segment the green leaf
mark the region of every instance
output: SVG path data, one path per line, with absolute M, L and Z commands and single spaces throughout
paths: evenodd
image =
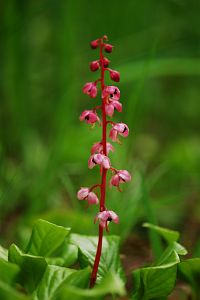
M 29 292 L 33 292 L 37 286 L 41 279 L 44 273 L 47 266 L 47 264 L 45 260 L 45 258 L 28 254 L 24 254 L 16 245 L 12 244 L 9 249 L 8 258 L 9 256 L 9 261 L 14 263 L 18 265 L 20 268 L 20 272 L 19 277 L 18 279 L 20 284 L 26 288 Z
M 64 265 L 64 259 L 61 257 L 47 257 L 46 259 L 45 257 L 47 264 L 51 265 L 62 266 Z
M 63 244 L 62 251 L 60 255 L 63 258 L 65 267 L 68 267 L 74 264 L 78 259 L 78 248 L 77 246 L 70 243 L 70 241 L 66 240 L 65 241 Z
M 98 270 L 98 275 L 97 279 L 99 280 L 105 276 L 109 271 L 115 273 L 119 275 L 124 282 L 125 278 L 122 268 L 119 255 L 119 243 L 120 239 L 116 236 L 109 236 L 103 238 L 103 244 L 101 257 Z M 71 234 L 71 242 L 79 247 L 79 260 L 81 267 L 89 266 L 93 266 L 94 261 L 96 253 L 98 238 L 93 236 L 83 236 L 76 234 Z
M 143 226 L 143 227 L 150 228 L 150 229 L 155 231 L 161 235 L 168 243 L 175 242 L 179 239 L 179 232 L 171 230 L 158 226 L 148 223 L 144 223 Z
M 88 283 L 90 274 L 90 269 L 88 268 L 78 271 L 71 269 L 61 267 L 57 266 L 49 265 L 46 270 L 44 275 L 38 287 L 33 296 L 34 300 L 48 300 L 55 299 L 55 298 L 58 294 L 60 289 L 62 288 L 64 284 L 69 285 L 78 286 L 82 287 L 81 286 L 85 287 Z
M 114 295 L 116 294 L 120 296 L 125 296 L 126 292 L 124 288 L 124 283 L 118 274 L 110 272 L 106 274 L 106 275 L 101 281 L 101 282 L 92 289 L 81 289 L 79 286 L 75 288 L 71 286 L 64 287 L 61 291 L 60 296 L 56 299 L 63 300 L 69 299 L 78 300 L 83 300 L 92 299 L 97 300 L 104 299 L 107 294 L 111 294 Z
M 53 264 L 61 266 L 69 267 L 73 265 L 78 259 L 78 247 L 72 244 L 71 245 L 70 238 L 66 238 L 61 246 L 62 247 L 59 247 L 55 254 L 55 257 L 47 258 L 47 261 L 49 264 Z
M 0 245 L 0 258 L 5 260 L 6 262 L 8 259 L 8 250 L 4 248 Z
M 0 279 L 0 299 L 5 300 L 30 300 L 30 298 L 29 297 L 22 294 L 18 292 L 13 288 L 7 284 L 3 282 Z
M 43 256 L 48 257 L 52 255 L 56 250 L 64 241 L 65 237 L 69 234 L 70 230 L 71 229 L 67 228 L 53 224 L 44 220 L 38 220 L 34 226 L 33 229 L 31 237 L 27 248 L 27 252 L 34 255 Z
M 176 251 L 178 255 L 186 255 L 188 252 L 186 248 L 180 244 L 176 242 L 173 243 L 174 249 Z
M 132 297 L 133 300 L 142 300 L 155 299 L 159 298 L 166 297 L 170 294 L 174 287 L 176 281 L 177 265 L 180 261 L 177 253 L 173 248 L 173 246 L 169 246 L 163 254 L 158 263 L 154 266 L 139 269 L 133 272 L 134 286 L 135 290 Z
M 196 293 L 199 293 L 200 287 L 199 288 L 200 276 L 200 258 L 193 258 L 186 260 L 182 261 L 179 265 L 179 269 L 185 280 L 191 284 L 193 288 Z
M 1 258 L 0 259 L 0 280 L 3 282 L 10 284 L 13 282 L 19 272 L 19 267 L 17 265 L 6 261 Z

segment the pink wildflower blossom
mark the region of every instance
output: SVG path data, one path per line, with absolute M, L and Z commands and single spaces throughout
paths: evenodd
M 91 149 L 91 154 L 93 154 L 97 152 L 98 153 L 102 153 L 103 151 L 103 146 L 101 142 L 98 142 L 94 144 Z M 108 141 L 106 144 L 107 149 L 105 150 L 107 150 L 107 154 L 109 154 L 110 151 L 114 152 L 114 148 Z
M 96 113 L 91 110 L 87 110 L 83 111 L 79 118 L 81 122 L 82 121 L 84 120 L 87 122 L 85 123 L 92 124 L 93 124 L 97 122 L 97 121 L 100 122 L 100 120 Z
M 128 182 L 131 181 L 131 176 L 127 170 L 120 170 L 113 176 L 112 177 L 110 181 L 110 185 L 113 186 L 119 187 L 119 184 L 122 183 Z
M 83 90 L 83 93 L 88 95 L 92 98 L 95 98 L 97 95 L 97 88 L 95 83 L 93 82 L 89 82 L 85 84 L 82 90 Z
M 108 157 L 102 154 L 98 153 L 99 154 L 95 154 L 91 155 L 88 161 L 88 167 L 91 169 L 97 164 L 102 166 L 104 169 L 109 169 L 111 166 L 110 161 Z
M 106 228 L 107 232 L 108 230 L 108 222 L 111 222 L 112 221 L 117 224 L 118 222 L 119 224 L 119 218 L 117 214 L 113 211 L 107 210 L 100 212 L 96 215 L 94 222 L 97 222 L 95 221 L 99 220 L 100 225 L 102 228 Z
M 96 204 L 100 203 L 99 202 L 99 200 L 97 196 L 94 192 L 90 192 L 90 189 L 88 188 L 82 187 L 77 193 L 77 198 L 80 200 L 85 200 L 87 201 L 89 205 Z
M 119 142 L 118 138 L 118 134 L 124 137 L 127 137 L 129 134 L 129 129 L 127 125 L 123 123 L 116 123 L 112 128 L 110 131 L 109 137 L 110 137 L 112 141 L 116 141 Z

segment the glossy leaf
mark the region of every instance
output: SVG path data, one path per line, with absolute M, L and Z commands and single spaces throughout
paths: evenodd
M 177 265 L 180 261 L 177 253 L 172 246 L 169 246 L 164 253 L 157 264 L 153 266 L 139 269 L 133 272 L 134 284 L 134 292 L 132 298 L 134 300 L 142 300 L 155 299 L 165 297 L 169 295 L 173 289 L 176 281 Z
M 52 255 L 56 250 L 64 241 L 65 237 L 69 234 L 70 230 L 69 228 L 62 227 L 46 221 L 44 220 L 38 220 L 34 226 L 33 229 L 31 237 L 27 248 L 27 252 L 34 255 L 43 256 L 48 257 Z
M 6 261 L 1 258 L 0 259 L 0 280 L 3 282 L 10 284 L 13 282 L 19 272 L 19 267 L 17 265 Z
M 115 236 L 109 236 L 103 238 L 103 244 L 102 253 L 99 266 L 98 273 L 98 281 L 103 277 L 109 272 L 117 273 L 120 277 L 120 278 L 124 280 L 124 275 L 121 264 L 119 254 L 119 237 Z M 84 267 L 90 265 L 92 266 L 95 258 L 98 238 L 91 236 L 83 236 L 76 234 L 71 234 L 71 242 L 79 247 L 79 260 L 81 267 Z
M 8 250 L 4 248 L 0 245 L 0 258 L 7 261 L 8 259 Z
M 200 258 L 193 258 L 186 260 L 182 261 L 179 265 L 179 269 L 185 280 L 191 284 L 195 292 L 199 294 L 200 290 L 200 285 L 199 287 L 200 279 Z
M 20 284 L 26 288 L 29 292 L 33 292 L 37 286 L 41 279 L 44 273 L 47 266 L 47 264 L 44 258 L 43 257 L 35 256 L 28 254 L 24 254 L 16 245 L 12 244 L 9 249 L 9 255 L 8 253 L 9 261 L 16 264 L 20 267 L 19 279 L 18 277 L 18 279 Z
M 90 274 L 90 269 L 88 268 L 78 271 L 72 269 L 64 268 L 62 267 L 49 265 L 46 270 L 44 275 L 38 287 L 33 296 L 34 300 L 48 300 L 55 299 L 63 286 L 64 285 L 68 285 L 84 287 L 88 285 L 89 278 Z
M 32 300 L 29 297 L 23 294 L 18 292 L 13 288 L 9 285 L 5 283 L 0 280 L 0 299 L 5 300 Z
M 125 296 L 126 292 L 124 288 L 124 283 L 118 274 L 110 272 L 106 274 L 106 275 L 98 285 L 97 285 L 92 289 L 81 289 L 79 286 L 76 288 L 69 286 L 62 289 L 60 297 L 56 299 L 63 300 L 69 299 L 78 300 L 84 300 L 91 299 L 96 300 L 105 299 L 105 296 L 108 294 L 123 296 Z
M 144 227 L 148 228 L 155 231 L 161 235 L 168 243 L 175 242 L 177 242 L 179 238 L 179 232 L 171 230 L 158 226 L 148 223 L 144 223 L 143 226 Z

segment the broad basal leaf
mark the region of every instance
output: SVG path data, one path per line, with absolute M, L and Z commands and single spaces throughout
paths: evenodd
M 9 249 L 8 255 L 9 259 L 9 261 L 16 264 L 20 267 L 20 271 L 18 279 L 18 282 L 23 286 L 30 292 L 33 292 L 37 286 L 41 279 L 44 273 L 47 266 L 47 264 L 45 260 L 45 258 L 28 254 L 24 254 L 16 245 L 12 244 Z
M 119 254 L 119 237 L 115 236 L 109 236 L 103 238 L 103 244 L 102 253 L 99 266 L 98 273 L 98 281 L 103 277 L 109 272 L 117 273 L 124 281 L 125 276 L 122 269 Z M 76 234 L 71 234 L 71 242 L 79 247 L 79 261 L 82 267 L 84 267 L 88 265 L 92 266 L 95 258 L 98 239 L 97 237 L 89 236 L 83 236 Z
M 5 283 L 0 280 L 0 299 L 3 300 L 32 300 L 29 297 L 23 294 L 18 292 L 13 288 L 9 285 Z
M 88 285 L 89 278 L 91 270 L 88 268 L 78 271 L 72 269 L 60 267 L 58 266 L 49 265 L 46 270 L 44 275 L 38 287 L 33 296 L 34 300 L 49 300 L 56 299 L 62 288 L 65 285 L 77 286 L 84 287 Z M 64 299 L 68 299 L 67 297 Z
M 14 281 L 17 275 L 18 274 L 20 269 L 19 268 L 17 265 L 6 261 L 1 258 L 0 259 L 0 280 L 3 282 L 10 284 Z
M 186 280 L 188 282 L 192 285 L 194 290 L 199 294 L 200 292 L 200 258 L 192 258 L 182 261 L 179 265 L 179 269 L 182 274 Z
M 55 265 L 69 267 L 73 265 L 78 259 L 78 248 L 77 246 L 70 243 L 70 239 L 67 237 L 62 244 L 58 249 L 55 254 L 55 257 L 51 257 L 47 258 L 47 262 L 50 264 L 54 264 Z
M 177 242 L 179 238 L 179 232 L 171 230 L 158 226 L 148 223 L 144 223 L 143 226 L 147 228 L 151 228 L 150 229 L 155 231 L 161 235 L 168 243 L 175 242 Z
M 0 245 L 0 258 L 6 260 L 7 262 L 8 258 L 8 250 L 4 248 Z
M 56 250 L 64 241 L 65 237 L 69 234 L 70 230 L 71 229 L 67 228 L 53 224 L 44 220 L 38 220 L 34 226 L 33 229 L 31 237 L 27 248 L 27 252 L 34 255 L 43 256 L 48 257 L 52 255 Z
M 71 286 L 64 286 L 59 296 L 56 300 L 64 300 L 68 299 L 79 300 L 86 300 L 91 299 L 96 300 L 105 299 L 105 296 L 109 294 L 123 296 L 125 296 L 126 292 L 124 288 L 124 283 L 117 273 L 113 274 L 114 273 L 110 272 L 106 274 L 106 275 L 101 281 L 101 282 L 92 289 L 81 289 L 80 286 L 79 286 L 75 288 Z
M 134 284 L 134 293 L 132 297 L 133 300 L 144 300 L 155 299 L 165 297 L 169 295 L 173 289 L 176 281 L 177 265 L 180 261 L 177 252 L 170 245 L 166 250 L 163 255 L 155 266 L 143 268 L 137 270 L 133 272 Z

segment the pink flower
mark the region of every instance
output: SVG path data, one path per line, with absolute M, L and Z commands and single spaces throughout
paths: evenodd
M 110 161 L 108 157 L 102 154 L 98 153 L 99 154 L 95 154 L 91 155 L 88 161 L 88 167 L 91 169 L 97 164 L 102 166 L 103 168 L 108 169 L 111 167 Z
M 102 94 L 102 98 L 104 98 L 108 96 L 109 100 L 111 100 L 118 101 L 120 98 L 120 92 L 119 88 L 118 88 L 114 86 L 106 86 L 103 90 Z
M 114 111 L 115 107 L 117 111 L 121 112 L 122 110 L 122 104 L 120 102 L 116 101 L 111 101 L 110 103 L 105 105 L 106 116 L 107 115 L 111 117 L 113 116 Z
M 118 138 L 118 134 L 124 137 L 127 137 L 129 134 L 129 129 L 127 125 L 123 123 L 116 123 L 112 128 L 110 131 L 109 137 L 110 137 L 112 141 L 117 141 L 119 142 Z
M 100 120 L 96 113 L 91 110 L 87 110 L 83 111 L 79 118 L 81 122 L 82 121 L 84 120 L 87 122 L 85 123 L 92 124 L 93 124 L 97 122 L 97 121 L 100 122 Z
M 120 97 L 120 91 L 117 87 L 113 86 L 106 86 L 103 91 L 102 94 L 102 98 L 106 98 L 106 103 L 105 107 L 106 115 L 110 116 L 111 117 L 113 116 L 114 110 L 115 109 L 120 112 L 122 111 L 122 105 L 119 101 Z
M 120 170 L 113 176 L 112 177 L 110 181 L 110 185 L 114 186 L 119 187 L 119 184 L 122 183 L 129 182 L 131 180 L 131 176 L 127 170 Z
M 90 44 L 90 45 L 92 49 L 96 49 L 98 47 L 99 43 L 99 39 L 95 39 L 97 40 L 93 40 Z
M 100 67 L 99 60 L 97 60 L 90 63 L 90 70 L 94 72 L 95 71 L 99 69 Z
M 88 204 L 90 205 L 94 204 L 98 204 L 99 202 L 99 200 L 97 196 L 94 192 L 90 192 L 90 189 L 88 188 L 82 187 L 77 193 L 77 198 L 80 200 L 87 200 Z
M 110 44 L 105 44 L 104 48 L 105 52 L 110 53 L 112 52 L 113 48 L 114 47 Z
M 110 76 L 111 80 L 116 81 L 114 82 L 119 82 L 120 80 L 120 73 L 118 71 L 112 70 L 110 68 Z
M 105 210 L 106 211 L 99 212 L 96 216 L 94 222 L 96 223 L 97 220 L 99 220 L 100 224 L 101 227 L 106 228 L 107 232 L 108 230 L 108 222 L 112 221 L 117 224 L 118 222 L 119 224 L 119 218 L 117 214 L 113 211 Z
M 103 146 L 101 142 L 98 142 L 94 144 L 91 149 L 91 154 L 94 154 L 95 152 L 102 153 L 103 151 Z M 108 142 L 107 141 L 106 145 L 107 155 L 110 151 L 114 152 L 114 147 Z
M 88 196 L 89 192 L 89 188 L 83 187 L 77 192 L 77 197 L 79 200 L 83 200 Z
M 83 88 L 83 90 L 82 88 L 83 93 L 88 95 L 92 98 L 95 98 L 97 95 L 97 88 L 95 83 L 93 82 L 88 82 L 90 83 L 86 83 Z

